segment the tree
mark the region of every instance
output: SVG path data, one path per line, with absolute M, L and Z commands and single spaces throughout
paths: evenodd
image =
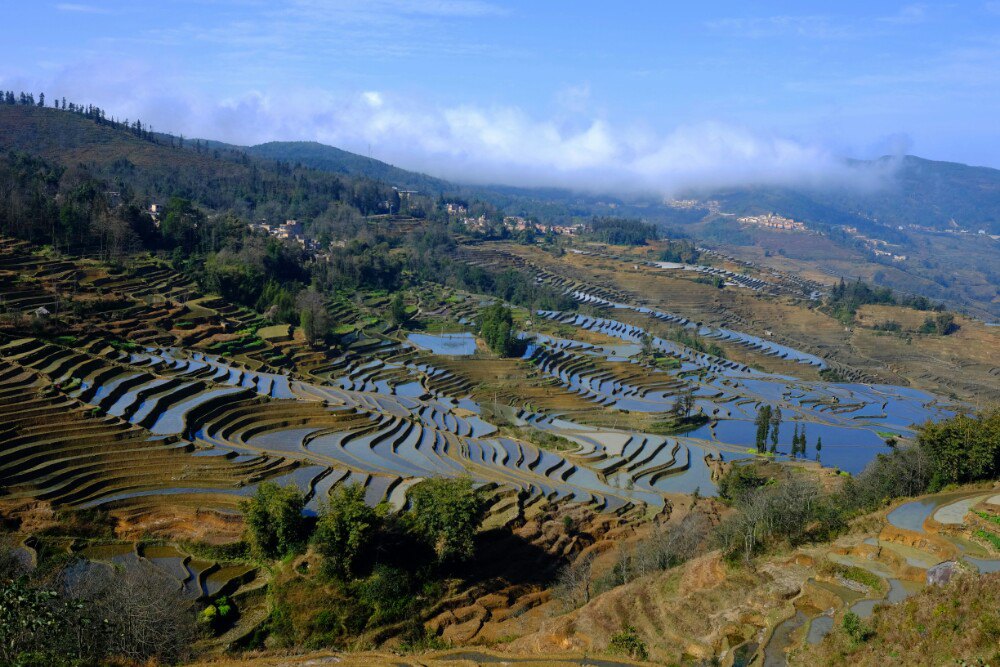
M 779 431 L 782 420 L 781 408 L 776 406 L 773 411 L 770 418 L 771 440 L 771 453 L 776 452 L 779 439 Z
M 756 436 L 756 448 L 759 453 L 764 453 L 766 450 L 766 445 L 771 417 L 771 405 L 763 405 L 758 410 L 757 417 L 755 423 L 757 427 Z
M 408 319 L 408 315 L 405 302 L 402 293 L 396 291 L 390 302 L 390 306 L 389 310 L 390 318 L 393 324 L 398 327 L 405 323 Z
M 520 347 L 519 342 L 515 335 L 513 323 L 513 315 L 511 309 L 498 300 L 480 312 L 479 320 L 480 332 L 485 342 L 492 351 L 499 356 L 504 357 L 515 356 Z
M 308 343 L 315 346 L 324 339 L 330 327 L 329 316 L 324 299 L 314 288 L 311 287 L 300 292 L 296 300 L 300 315 L 300 326 Z
M 918 433 L 918 446 L 926 453 L 934 470 L 934 479 L 932 486 L 937 487 L 952 483 L 961 483 L 1000 476 L 1000 407 L 974 417 L 962 413 L 940 422 L 928 422 L 920 426 Z
M 329 501 L 320 508 L 319 517 L 312 541 L 317 550 L 325 559 L 324 566 L 329 574 L 347 579 L 354 575 L 359 556 L 366 550 L 379 522 L 379 518 L 374 509 L 365 504 L 365 491 L 362 485 L 353 484 L 339 487 L 330 495 Z
M 806 457 L 807 451 L 807 442 L 806 427 L 804 423 L 800 433 L 799 448 L 799 454 Z
M 647 357 L 653 357 L 655 350 L 653 336 L 648 332 L 643 332 L 643 333 L 640 339 L 642 354 Z
M 798 453 L 800 433 L 799 435 L 799 426 L 796 422 L 794 429 L 793 440 L 792 438 L 791 454 L 792 458 L 796 457 Z
M 688 388 L 682 396 L 681 399 L 681 405 L 684 419 L 688 419 L 695 406 L 694 390 L 692 388 Z
M 299 549 L 302 545 L 304 529 L 302 510 L 305 503 L 301 491 L 295 486 L 280 487 L 272 482 L 263 482 L 251 498 L 240 503 L 240 509 L 243 513 L 248 536 L 252 549 L 260 556 L 272 559 L 280 558 Z
M 815 448 L 816 452 L 816 457 L 817 461 L 820 459 L 822 447 L 822 438 L 818 436 Z
M 434 549 L 439 561 L 466 560 L 474 554 L 474 539 L 485 509 L 483 500 L 468 478 L 452 479 L 437 478 L 425 480 L 414 486 L 408 495 L 411 506 L 407 514 L 407 520 L 416 534 Z

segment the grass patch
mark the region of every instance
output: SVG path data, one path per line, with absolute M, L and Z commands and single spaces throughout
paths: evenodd
M 562 452 L 574 451 L 580 448 L 578 444 L 562 436 L 535 428 L 531 427 L 523 427 L 515 430 L 516 436 L 540 447 L 551 451 Z
M 686 432 L 697 428 L 709 422 L 708 416 L 702 413 L 698 413 L 685 417 L 673 417 L 663 420 L 652 422 L 649 428 L 651 433 L 662 435 L 668 435 Z
M 841 574 L 844 578 L 861 584 L 875 590 L 881 590 L 883 585 L 883 580 L 872 572 L 863 568 L 856 566 L 846 566 Z
M 988 531 L 980 529 L 976 529 L 975 535 L 991 544 L 994 549 L 1000 551 L 1000 536 Z

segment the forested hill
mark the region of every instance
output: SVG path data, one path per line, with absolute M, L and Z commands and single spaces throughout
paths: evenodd
M 271 142 L 244 148 L 248 154 L 262 158 L 282 161 L 328 172 L 356 176 L 362 176 L 387 182 L 397 186 L 429 193 L 435 193 L 448 190 L 453 187 L 448 182 L 420 173 L 405 170 L 380 161 L 316 142 Z
M 30 105 L 0 103 L 0 153 L 28 155 L 75 172 L 85 170 L 86 176 L 106 182 L 109 190 L 120 191 L 122 196 L 144 206 L 152 202 L 164 203 L 172 197 L 181 197 L 216 213 L 232 213 L 247 220 L 295 218 L 343 220 L 346 215 L 367 215 L 379 212 L 390 197 L 392 183 L 356 175 L 337 174 L 250 155 L 242 151 L 151 132 L 147 128 L 107 120 L 99 110 L 80 112 Z

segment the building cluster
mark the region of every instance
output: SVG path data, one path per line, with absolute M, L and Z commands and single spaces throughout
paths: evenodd
M 505 228 L 513 232 L 523 232 L 529 230 L 539 233 L 552 233 L 562 235 L 578 235 L 585 226 L 581 224 L 571 225 L 547 225 L 532 221 L 520 216 L 505 216 L 500 224 Z M 466 228 L 472 231 L 485 232 L 490 225 L 486 215 L 481 215 L 477 218 L 467 217 L 462 221 Z
M 252 223 L 248 226 L 251 230 L 271 236 L 281 240 L 292 241 L 304 248 L 313 249 L 317 248 L 317 243 L 313 240 L 305 238 L 302 224 L 296 220 L 287 220 L 283 223 L 277 224 L 273 224 L 263 221 L 256 223 Z
M 866 248 L 872 252 L 877 257 L 884 257 L 898 262 L 907 260 L 907 255 L 896 254 L 889 249 L 891 246 L 884 240 L 867 237 L 860 233 L 856 227 L 850 226 L 846 226 L 842 228 L 854 238 L 863 242 Z
M 740 223 L 775 229 L 802 231 L 806 230 L 804 223 L 800 222 L 771 213 L 766 214 L 740 217 L 736 220 Z

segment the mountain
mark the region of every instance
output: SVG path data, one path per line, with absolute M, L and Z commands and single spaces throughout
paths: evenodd
M 739 214 L 774 212 L 799 220 L 821 224 L 844 224 L 870 228 L 875 226 L 892 227 L 914 225 L 941 230 L 957 227 L 974 230 L 984 229 L 993 234 L 1000 233 L 1000 170 L 906 156 L 898 160 L 888 157 L 869 162 L 855 161 L 851 164 L 861 172 L 882 172 L 887 175 L 870 188 L 848 188 L 840 186 L 808 187 L 743 187 L 696 193 L 702 197 L 720 201 L 723 210 Z

